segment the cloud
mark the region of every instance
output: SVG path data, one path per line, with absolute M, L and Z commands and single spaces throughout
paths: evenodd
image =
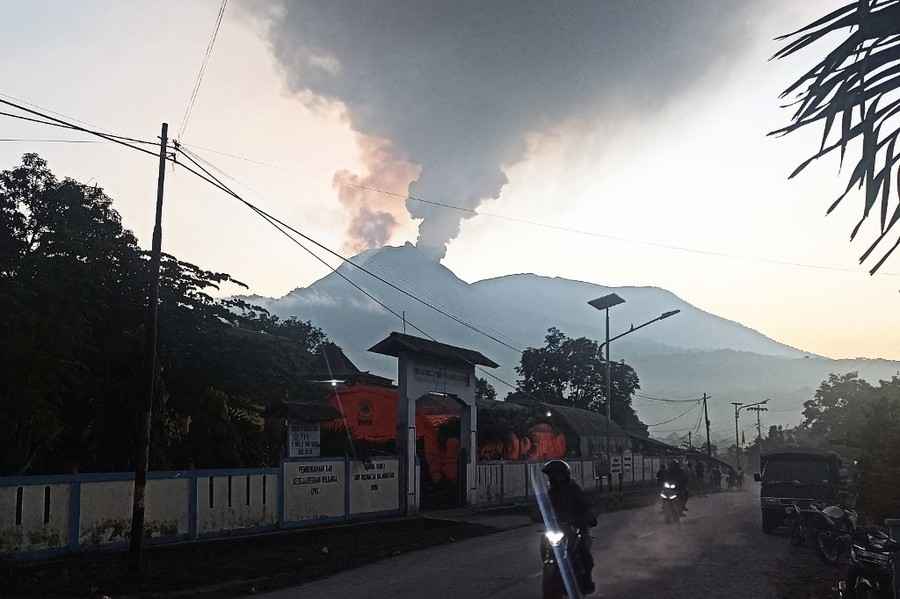
M 342 102 L 354 129 L 370 139 L 389 140 L 399 154 L 422 166 L 408 192 L 429 199 L 475 209 L 484 199 L 498 197 L 507 180 L 503 168 L 523 159 L 527 134 L 544 131 L 563 121 L 648 117 L 698 81 L 714 65 L 726 66 L 748 42 L 753 24 L 748 17 L 765 6 L 743 0 L 645 0 L 639 1 L 461 0 L 437 2 L 419 0 L 369 1 L 330 0 L 281 1 L 257 11 L 267 20 L 267 37 L 292 92 Z M 430 247 L 438 259 L 444 255 L 447 243 L 458 235 L 464 213 L 410 201 L 406 207 L 412 217 L 420 219 L 418 245 Z M 356 225 L 359 243 L 371 244 L 385 238 L 394 210 L 358 210 L 359 217 L 377 215 L 371 229 Z
M 368 172 L 364 176 L 345 170 L 338 171 L 333 178 L 333 185 L 338 191 L 339 200 L 352 214 L 348 232 L 348 248 L 355 252 L 383 246 L 390 240 L 392 234 L 400 223 L 409 218 L 402 203 L 410 184 L 419 176 L 420 168 L 416 165 L 393 156 L 391 141 L 359 135 L 359 142 L 362 161 Z M 387 194 L 372 190 L 382 190 L 390 193 Z

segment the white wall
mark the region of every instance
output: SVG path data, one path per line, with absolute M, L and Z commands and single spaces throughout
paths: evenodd
M 394 458 L 389 460 L 375 460 L 369 463 L 357 461 L 351 462 L 350 493 L 350 516 L 379 512 L 395 511 L 399 509 L 399 460 Z
M 274 526 L 278 520 L 277 488 L 278 484 L 277 475 L 261 474 L 242 474 L 201 476 L 197 478 L 197 503 L 198 531 L 200 535 L 245 529 Z M 229 478 L 231 482 L 231 499 L 229 503 Z M 263 500 L 263 489 L 264 485 L 266 489 L 265 502 Z M 210 505 L 210 492 L 212 488 L 212 505 Z M 250 492 L 249 503 L 247 495 L 248 487 Z
M 65 548 L 69 542 L 70 489 L 68 483 L 62 484 L 42 484 L 0 487 L 0 552 L 21 552 Z M 18 488 L 22 488 L 21 522 L 16 524 L 16 508 Z M 45 515 L 45 493 L 48 488 L 50 496 L 49 509 Z
M 286 461 L 282 463 L 284 487 L 284 514 L 286 522 L 300 522 L 312 520 L 340 518 L 345 516 L 345 486 L 346 482 L 345 464 L 344 460 L 322 460 L 318 461 Z

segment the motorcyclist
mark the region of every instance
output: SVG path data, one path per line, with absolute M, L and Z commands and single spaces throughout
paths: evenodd
M 657 485 L 658 489 L 663 489 L 663 485 L 666 480 L 666 468 L 665 464 L 661 464 L 661 465 L 656 475 Z
M 688 479 L 687 475 L 677 460 L 672 460 L 667 470 L 667 479 L 668 479 L 675 484 L 681 499 L 681 505 L 682 511 L 687 511 L 686 505 L 688 498 Z
M 591 553 L 590 535 L 586 532 L 589 527 L 596 526 L 597 521 L 583 492 L 577 483 L 572 480 L 570 467 L 564 460 L 554 459 L 544 464 L 542 471 L 547 477 L 549 482 L 549 489 L 548 493 L 557 521 L 569 524 L 583 530 L 582 541 L 580 548 L 584 565 L 584 580 L 579 581 L 579 585 L 585 594 L 591 594 L 595 589 L 591 574 L 594 563 Z

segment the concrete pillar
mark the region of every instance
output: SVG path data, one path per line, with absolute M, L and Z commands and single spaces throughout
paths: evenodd
M 400 458 L 400 509 L 404 513 L 410 514 L 418 512 L 419 504 L 416 463 L 416 397 L 410 397 L 410 388 L 406 374 L 410 369 L 411 365 L 408 354 L 402 353 L 398 358 L 398 370 L 399 398 L 397 408 L 397 435 L 398 451 Z

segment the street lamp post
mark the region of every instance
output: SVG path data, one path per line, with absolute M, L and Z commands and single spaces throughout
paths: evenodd
M 678 314 L 680 310 L 668 311 L 636 327 L 632 325 L 630 329 L 611 338 L 609 323 L 609 308 L 626 302 L 614 292 L 589 301 L 588 304 L 596 309 L 605 311 L 605 342 L 600 346 L 601 352 L 605 347 L 606 355 L 606 451 L 607 465 L 611 468 L 610 430 L 612 395 L 612 373 L 610 355 L 610 342 L 616 340 L 651 324 Z

